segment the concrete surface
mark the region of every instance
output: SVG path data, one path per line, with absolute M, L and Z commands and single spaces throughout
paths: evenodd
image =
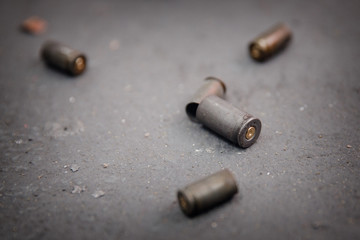
M 360 135 L 359 131 L 360 109 L 360 54 L 359 1 L 202 1 L 27 1 L 8 1 L 0 2 L 0 158 L 0 239 L 360 239 Z M 187 118 L 184 108 L 188 100 L 206 77 L 211 75 L 222 78 L 228 86 L 227 101 L 262 119 L 263 130 L 258 142 L 248 149 L 242 150 Z M 182 214 L 176 202 L 176 190 L 200 178 L 224 168 L 229 168 L 237 178 L 240 192 L 232 201 L 196 218 L 189 219 Z M 45 66 L 38 54 L 41 44 L 48 38 L 58 40 L 85 52 L 89 58 L 89 67 L 84 75 L 73 78 Z M 248 56 L 247 43 L 258 34 L 280 21 L 290 25 L 295 38 L 284 52 L 264 64 L 255 63 Z M 19 24 L 33 14 L 45 18 L 49 25 L 47 32 L 39 36 L 31 36 L 18 31 Z

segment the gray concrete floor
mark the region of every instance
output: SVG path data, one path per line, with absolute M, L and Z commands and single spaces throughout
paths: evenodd
M 0 1 L 0 239 L 273 239 L 360 239 L 360 135 L 359 131 L 360 109 L 360 54 L 359 1 L 219 1 Z M 208 75 L 222 78 L 228 86 L 227 100 L 236 106 L 260 118 L 263 124 L 262 135 L 252 147 L 243 150 L 188 119 L 184 110 L 187 101 Z M 226 167 L 233 172 L 239 184 L 240 193 L 228 203 L 190 220 L 182 214 L 176 202 L 176 190 L 198 179 Z M 58 40 L 85 52 L 90 60 L 86 74 L 73 78 L 45 66 L 38 54 L 42 43 L 48 38 Z M 248 56 L 247 45 L 253 37 L 280 21 L 289 25 L 295 34 L 293 40 L 285 51 L 264 64 L 255 63 Z M 19 31 L 18 26 L 26 18 L 33 15 L 41 16 L 49 22 L 48 32 L 40 36 L 30 36 Z M 99 189 L 106 194 L 98 199 L 91 195 Z M 82 193 L 71 193 L 76 185 L 83 189 Z M 72 164 L 80 166 L 76 173 L 70 170 Z

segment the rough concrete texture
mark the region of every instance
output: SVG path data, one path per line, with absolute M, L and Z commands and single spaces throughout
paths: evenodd
M 359 1 L 159 1 L 17 1 L 0 1 L 0 239 L 269 239 L 360 239 L 360 81 L 359 59 L 360 55 Z M 227 100 L 239 108 L 259 117 L 263 124 L 262 134 L 256 143 L 245 151 L 198 124 L 191 122 L 186 116 L 185 105 L 205 77 L 212 75 L 223 79 L 227 85 Z M 193 219 L 184 216 L 177 204 L 175 190 L 223 168 L 229 168 L 238 180 L 240 193 L 228 203 Z M 75 78 L 48 68 L 39 57 L 39 50 L 45 39 L 55 39 L 85 52 L 89 59 L 88 70 L 82 75 Z M 294 38 L 284 52 L 262 64 L 250 60 L 247 48 L 249 41 L 277 22 L 285 22 L 293 30 Z M 35 14 L 48 22 L 48 31 L 39 36 L 27 35 L 18 29 L 23 20 Z M 73 165 L 78 166 L 78 172 L 70 170 Z

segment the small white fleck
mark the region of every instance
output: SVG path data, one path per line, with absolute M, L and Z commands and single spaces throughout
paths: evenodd
M 300 107 L 299 109 L 300 111 L 304 111 L 307 107 L 307 104 L 305 104 L 305 105 Z
M 125 121 L 127 120 L 123 119 L 121 121 L 123 124 L 127 122 Z
M 69 172 L 67 171 L 64 172 L 65 174 Z
M 213 153 L 216 151 L 212 148 L 207 148 L 204 150 L 208 153 Z
M 280 131 L 275 131 L 275 133 L 281 135 L 283 133 Z
M 216 228 L 218 226 L 216 222 L 212 222 L 211 225 L 212 228 Z
M 267 172 L 267 175 L 270 175 L 270 172 Z
M 15 143 L 18 144 L 22 144 L 23 142 L 23 140 L 21 139 L 15 140 Z
M 241 152 L 237 152 L 238 156 L 239 155 L 243 154 Z
M 70 104 L 71 103 L 75 103 L 76 100 L 75 97 L 71 96 L 69 99 Z
M 95 198 L 99 198 L 105 195 L 105 194 L 106 193 L 101 190 L 97 190 L 91 195 Z
M 104 163 L 102 164 L 103 168 L 108 168 L 109 164 L 108 163 Z
M 149 137 L 150 135 L 150 133 L 148 132 L 144 134 L 145 137 Z
M 72 172 L 77 172 L 78 171 L 80 167 L 76 164 L 72 164 L 70 168 Z
M 85 187 L 81 187 L 76 185 L 73 187 L 72 194 L 84 192 L 85 191 Z
M 195 149 L 195 152 L 203 152 L 203 150 L 201 149 Z

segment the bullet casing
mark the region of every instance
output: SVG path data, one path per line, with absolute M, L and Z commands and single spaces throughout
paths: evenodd
M 229 170 L 225 169 L 225 170 L 220 171 L 187 186 L 183 189 L 179 190 L 177 194 L 178 200 L 180 207 L 185 214 L 190 217 L 205 211 L 223 202 L 232 198 L 238 191 L 237 185 L 235 180 L 233 176 Z
M 283 24 L 279 24 L 272 28 L 268 31 L 262 34 L 250 43 L 249 47 L 249 51 L 252 58 L 258 61 L 263 61 L 267 59 L 274 54 L 285 47 L 291 38 L 291 32 L 289 28 Z
M 86 66 L 86 56 L 82 53 L 67 46 L 63 44 L 53 41 L 48 41 L 44 43 L 41 52 L 41 54 L 46 63 L 52 66 L 67 72 L 73 75 L 79 75 L 85 70 Z
M 208 96 L 213 95 L 215 95 L 222 98 L 224 97 L 226 91 L 226 87 L 225 83 L 221 80 L 217 78 L 213 77 L 207 77 L 205 80 L 204 86 L 203 84 L 194 95 L 191 100 L 186 106 L 186 112 L 189 118 L 193 121 L 197 122 L 196 115 L 196 111 L 198 106 L 202 100 Z
M 201 123 L 210 129 L 222 136 L 244 148 L 250 147 L 256 141 L 260 134 L 261 130 L 261 121 L 251 115 L 236 108 L 229 103 L 222 99 L 216 96 L 207 96 L 199 105 L 196 112 L 196 117 L 199 121 Z

